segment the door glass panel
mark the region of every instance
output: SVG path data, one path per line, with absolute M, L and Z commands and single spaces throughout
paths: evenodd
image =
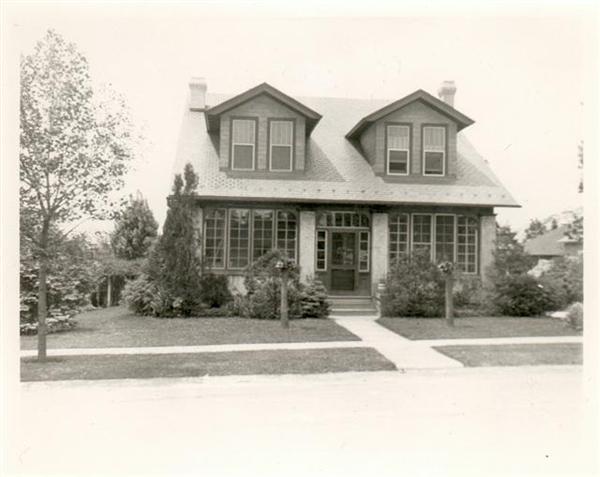
M 343 266 L 352 266 L 355 262 L 355 237 L 354 233 L 334 233 L 332 236 L 332 265 Z

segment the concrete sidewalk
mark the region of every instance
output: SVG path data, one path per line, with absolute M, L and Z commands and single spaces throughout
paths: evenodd
M 395 364 L 399 370 L 416 369 L 457 368 L 463 367 L 463 364 L 434 350 L 428 345 L 415 341 L 411 341 L 385 328 L 377 323 L 370 317 L 339 317 L 332 317 L 339 324 L 361 338 L 366 346 L 374 348 Z

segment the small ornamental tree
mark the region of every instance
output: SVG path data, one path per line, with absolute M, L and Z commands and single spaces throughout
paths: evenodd
M 158 225 L 146 201 L 139 192 L 135 197 L 131 196 L 129 204 L 116 219 L 115 228 L 110 238 L 112 250 L 117 258 L 132 260 L 144 257 L 152 243 L 157 238 Z
M 172 194 L 169 198 L 167 215 L 163 229 L 163 233 L 158 242 L 149 263 L 151 278 L 157 282 L 166 295 L 174 299 L 174 306 L 184 315 L 190 315 L 201 302 L 201 265 L 197 252 L 200 242 L 194 227 L 193 204 L 192 200 L 198 183 L 198 178 L 190 164 L 186 164 L 184 172 L 184 180 L 179 173 L 175 176 Z
M 103 97 L 93 90 L 87 61 L 74 44 L 66 42 L 60 35 L 50 29 L 42 41 L 36 44 L 33 53 L 21 58 L 20 95 L 20 192 L 21 235 L 36 249 L 34 255 L 39 260 L 38 291 L 38 360 L 45 360 L 46 351 L 47 281 L 50 260 L 55 246 L 64 239 L 65 234 L 59 233 L 52 241 L 51 230 L 59 230 L 58 225 L 89 218 L 108 218 L 114 206 L 107 198 L 110 193 L 121 188 L 128 163 L 131 158 L 132 130 L 124 102 L 106 89 Z
M 498 275 L 502 276 L 509 275 L 516 275 L 529 271 L 535 263 L 535 259 L 525 252 L 523 245 L 516 239 L 516 233 L 511 230 L 510 226 L 501 226 L 497 225 L 496 244 L 496 248 L 494 254 L 494 266 L 492 270 L 492 275 Z

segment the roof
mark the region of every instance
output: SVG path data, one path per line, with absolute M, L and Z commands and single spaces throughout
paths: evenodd
M 315 111 L 307 107 L 301 103 L 265 82 L 238 95 L 224 101 L 213 107 L 208 108 L 205 112 L 207 119 L 207 127 L 210 133 L 219 129 L 220 122 L 218 119 L 221 114 L 248 101 L 257 96 L 265 94 L 291 108 L 306 118 L 307 134 L 312 131 L 321 118 L 321 115 Z
M 492 172 L 487 162 L 481 157 L 462 133 L 458 133 L 457 179 L 452 183 L 391 183 L 376 175 L 368 162 L 345 135 L 357 122 L 387 105 L 390 101 L 378 100 L 306 97 L 298 99 L 303 105 L 322 114 L 322 119 L 307 140 L 305 171 L 303 175 L 282 179 L 230 177 L 225 171 L 219 170 L 218 151 L 218 137 L 207 132 L 206 115 L 201 112 L 185 110 L 174 165 L 174 172 L 180 173 L 189 161 L 199 173 L 198 197 L 214 199 L 241 198 L 248 200 L 274 200 L 281 199 L 294 202 L 320 202 L 388 204 L 399 203 L 407 204 L 493 206 L 519 207 L 517 203 Z M 230 104 L 227 96 L 208 94 L 206 103 L 219 105 L 208 110 L 219 111 L 223 104 Z
M 419 89 L 413 93 L 389 104 L 361 119 L 346 135 L 347 138 L 357 138 L 364 129 L 374 122 L 403 107 L 415 101 L 421 101 L 437 111 L 453 120 L 457 123 L 457 132 L 474 123 L 473 120 L 458 111 L 448 104 L 435 97 L 423 90 Z
M 568 225 L 563 225 L 556 228 L 534 238 L 526 241 L 524 244 L 525 251 L 531 255 L 538 256 L 560 256 L 565 255 L 566 252 L 563 244 L 565 243 L 565 233 L 568 229 Z

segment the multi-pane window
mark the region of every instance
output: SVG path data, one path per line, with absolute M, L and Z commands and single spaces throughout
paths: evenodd
M 455 241 L 454 237 L 455 233 L 455 215 L 435 215 L 435 259 L 438 263 L 444 261 L 454 262 L 454 257 Z
M 327 231 L 323 230 L 317 230 L 316 256 L 316 271 L 327 271 Z
M 406 125 L 387 125 L 387 173 L 393 175 L 408 175 L 409 171 L 410 153 L 410 127 Z
M 369 250 L 370 248 L 369 231 L 359 231 L 359 260 L 358 258 L 359 265 L 359 272 L 369 272 Z
M 390 216 L 389 221 L 389 254 L 390 264 L 393 264 L 395 260 L 399 258 L 400 255 L 408 253 L 409 237 L 409 218 L 408 214 L 395 214 Z
M 446 129 L 442 126 L 427 126 L 423 128 L 423 175 L 441 176 L 445 175 L 446 134 Z
M 270 169 L 273 171 L 291 171 L 293 168 L 293 121 L 274 120 L 270 122 L 269 139 Z
M 296 260 L 297 227 L 297 217 L 295 213 L 290 211 L 277 211 L 277 249 L 285 253 L 289 259 Z
M 413 222 L 412 227 L 412 251 L 425 251 L 431 255 L 432 247 L 432 215 L 428 214 L 413 214 L 412 217 Z
M 457 265 L 458 269 L 466 273 L 477 273 L 477 245 L 478 223 L 476 217 L 461 216 L 457 216 Z
M 328 211 L 319 214 L 317 218 L 317 227 L 369 227 L 370 222 L 368 214 L 349 211 Z
M 273 237 L 274 219 L 272 210 L 253 210 L 253 260 L 257 259 L 268 252 L 273 249 Z
M 224 268 L 225 262 L 225 236 L 226 214 L 226 209 L 207 209 L 205 213 L 204 252 L 204 262 L 207 267 L 219 269 Z
M 253 170 L 255 166 L 256 134 L 256 121 L 252 119 L 232 119 L 232 146 L 231 150 L 232 158 L 232 170 Z
M 249 210 L 245 209 L 230 209 L 229 214 L 229 243 L 228 264 L 229 268 L 235 268 L 237 269 L 246 267 L 249 263 L 250 237 L 249 228 L 250 230 Z

